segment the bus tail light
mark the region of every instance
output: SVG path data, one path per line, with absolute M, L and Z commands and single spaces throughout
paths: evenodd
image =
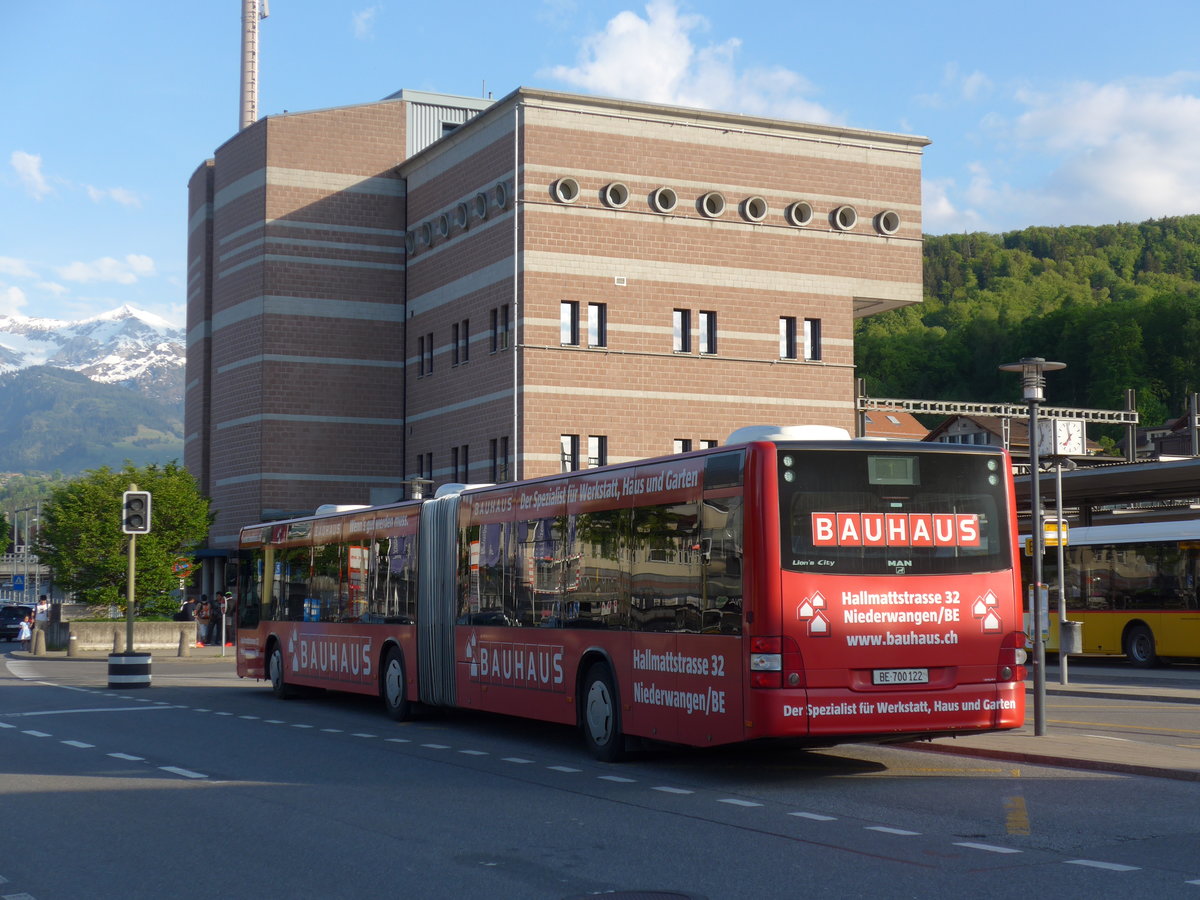
M 1024 681 L 1027 676 L 1025 665 L 1029 656 L 1025 649 L 1027 637 L 1023 631 L 1010 632 L 1002 642 L 999 660 L 999 680 L 1003 682 Z
M 803 667 L 798 646 L 792 638 L 784 636 L 760 636 L 751 638 L 749 667 L 750 671 L 750 687 L 765 688 L 799 687 L 804 684 Z

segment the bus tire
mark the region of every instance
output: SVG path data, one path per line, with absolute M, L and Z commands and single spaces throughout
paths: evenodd
M 593 663 L 586 674 L 581 695 L 581 728 L 585 743 L 592 756 L 601 761 L 614 762 L 621 760 L 625 754 L 624 736 L 621 731 L 619 699 L 614 686 L 611 672 L 605 663 Z
M 387 715 L 395 721 L 404 721 L 409 718 L 411 710 L 406 694 L 406 680 L 402 655 L 394 646 L 387 653 L 380 677 L 380 693 Z
M 274 696 L 280 699 L 288 699 L 294 696 L 294 690 L 286 681 L 285 676 L 286 666 L 281 646 L 277 641 L 272 647 L 268 659 L 268 674 Z
M 1157 659 L 1154 636 L 1150 629 L 1144 625 L 1135 625 L 1126 632 L 1124 640 L 1124 653 L 1133 665 L 1140 668 L 1147 668 L 1154 667 L 1157 663 Z

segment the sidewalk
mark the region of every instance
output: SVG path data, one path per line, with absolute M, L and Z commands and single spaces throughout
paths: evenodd
M 945 738 L 907 744 L 912 749 L 1041 765 L 1058 766 L 1114 773 L 1144 775 L 1200 782 L 1200 733 L 1189 746 L 1173 746 L 1107 735 L 1081 735 L 1047 724 L 1041 737 L 1034 734 L 1034 697 L 1031 685 L 1027 694 L 1026 726 L 1014 731 L 983 735 Z M 1143 678 L 1100 679 L 1072 676 L 1080 682 L 1064 686 L 1057 683 L 1057 672 L 1048 672 L 1046 687 L 1047 703 L 1061 696 L 1086 696 L 1122 700 L 1200 704 L 1200 678 L 1181 681 L 1176 684 L 1152 676 Z

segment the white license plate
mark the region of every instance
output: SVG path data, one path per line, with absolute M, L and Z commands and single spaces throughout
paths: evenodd
M 909 668 L 907 669 L 889 669 L 873 670 L 873 683 L 877 685 L 902 684 L 910 684 L 929 683 L 928 668 Z

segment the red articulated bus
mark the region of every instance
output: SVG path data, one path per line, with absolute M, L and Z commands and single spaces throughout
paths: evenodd
M 404 719 L 415 703 L 477 709 L 578 726 L 596 758 L 617 760 L 632 737 L 703 746 L 784 736 L 812 746 L 902 740 L 1010 729 L 1024 723 L 1025 656 L 1009 459 L 997 448 L 854 440 L 838 429 L 742 429 L 723 447 L 500 485 L 443 487 L 435 498 L 255 525 L 241 530 L 237 649 L 238 675 L 269 680 L 280 697 L 305 686 L 379 695 L 392 718 Z

